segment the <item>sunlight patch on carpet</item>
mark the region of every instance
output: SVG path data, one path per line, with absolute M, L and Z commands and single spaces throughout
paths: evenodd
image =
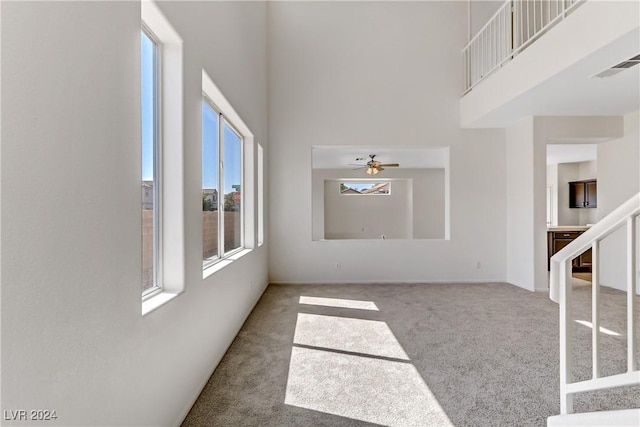
M 367 357 L 299 347 L 293 347 L 286 391 L 285 404 L 387 426 L 449 426 L 453 425 L 413 364 Z
M 389 327 L 385 322 L 379 321 L 349 318 L 302 313 L 298 313 L 297 321 L 294 338 L 294 344 L 309 346 L 332 350 L 345 351 L 367 355 L 379 356 L 405 360 L 409 360 L 408 356 Z
M 600 325 L 600 332 L 611 336 L 621 336 L 621 334 L 608 329 L 604 328 Z M 575 320 L 575 322 L 582 325 L 590 328 L 593 329 L 593 324 L 590 322 L 582 320 Z
M 375 303 L 371 301 L 350 300 L 344 299 L 300 296 L 299 303 L 302 304 L 324 306 L 340 308 L 348 308 L 366 310 L 379 311 L 379 310 Z

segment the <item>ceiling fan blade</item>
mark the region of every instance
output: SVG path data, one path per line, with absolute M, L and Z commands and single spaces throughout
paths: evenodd
M 399 163 L 391 163 L 387 164 L 381 164 L 378 166 L 391 167 L 399 167 Z

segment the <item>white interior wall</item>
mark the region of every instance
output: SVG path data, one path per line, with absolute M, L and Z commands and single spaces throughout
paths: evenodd
M 504 3 L 504 1 L 480 0 L 468 0 L 470 4 L 470 21 L 471 37 L 475 36 L 477 33 L 488 21 Z
M 558 225 L 563 226 L 570 225 L 572 226 L 579 225 L 580 219 L 579 209 L 569 208 L 570 204 L 570 199 L 569 182 L 576 181 L 579 179 L 578 163 L 562 163 L 558 165 Z
M 559 198 L 558 189 L 558 163 L 553 164 L 547 165 L 547 186 L 551 188 L 551 193 L 550 200 L 546 201 L 551 204 L 550 208 L 551 212 L 551 226 L 558 226 L 558 196 Z
M 624 137 L 598 144 L 598 217 L 602 218 L 640 191 L 640 111 L 624 116 Z M 618 289 L 625 289 L 626 279 L 626 231 L 624 227 L 601 242 L 601 284 Z
M 383 238 L 394 239 L 407 239 L 412 238 L 413 211 L 410 180 L 404 179 L 399 179 L 391 182 L 391 192 L 386 195 L 344 195 L 339 193 L 340 181 L 324 180 L 324 197 L 325 239 L 379 239 Z
M 272 282 L 479 281 L 505 279 L 505 165 L 504 134 L 503 130 L 461 130 L 458 123 L 461 74 L 459 51 L 465 43 L 467 11 L 465 2 L 271 2 L 268 7 L 270 51 L 269 86 L 271 210 L 270 278 Z M 451 239 L 312 241 L 311 189 L 312 185 L 311 148 L 322 145 L 375 146 L 450 146 L 450 205 Z M 291 195 L 301 198 L 296 209 L 291 209 Z M 336 262 L 342 263 L 342 270 L 335 270 Z M 432 66 L 437 56 L 439 67 Z
M 507 282 L 526 289 L 535 290 L 534 267 L 534 240 L 533 227 L 534 201 L 533 197 L 534 191 L 534 171 L 533 118 L 525 118 L 506 130 L 506 147 L 507 165 L 506 242 L 507 254 L 506 277 Z
M 268 152 L 266 109 L 266 4 L 261 2 L 161 2 L 159 6 L 184 40 L 184 119 L 186 291 L 180 296 L 143 318 L 140 313 L 141 236 L 140 213 L 140 2 L 2 2 L 2 279 L 2 408 L 56 409 L 58 419 L 48 425 L 178 425 L 260 295 L 267 281 L 266 244 L 203 281 L 201 264 L 200 125 L 201 73 L 204 67 Z
M 413 190 L 413 238 L 418 239 L 441 239 L 445 238 L 446 230 L 446 172 L 444 169 L 422 169 L 411 171 Z

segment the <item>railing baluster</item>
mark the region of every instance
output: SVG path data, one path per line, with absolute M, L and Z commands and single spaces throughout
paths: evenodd
M 560 335 L 559 339 L 560 347 L 560 380 L 561 414 L 568 414 L 573 412 L 573 396 L 567 392 L 567 386 L 572 380 L 572 368 L 573 364 L 572 347 L 572 333 L 573 329 L 572 320 L 571 294 L 572 294 L 571 282 L 572 260 L 569 259 L 560 263 L 559 303 L 560 307 Z
M 519 43 L 519 47 L 523 45 L 525 41 L 524 34 L 525 23 L 524 19 L 525 11 L 523 7 L 527 5 L 521 1 L 519 1 L 520 9 L 520 20 L 521 26 L 520 24 L 521 33 L 521 37 Z
M 636 328 L 635 321 L 635 305 L 636 283 L 636 219 L 633 215 L 627 218 L 627 347 L 628 371 L 631 372 L 635 370 L 637 365 L 635 351 Z
M 566 13 L 567 7 L 573 8 L 577 2 L 566 2 L 563 0 L 506 0 L 490 19 L 468 43 L 462 51 L 466 53 L 464 64 L 467 69 L 468 76 L 465 80 L 465 93 L 490 74 L 505 63 L 508 59 L 512 58 L 534 41 L 541 33 L 559 22 Z M 553 6 L 551 1 L 555 3 L 556 14 L 554 18 L 551 10 Z
M 489 31 L 490 45 L 489 43 L 490 49 L 491 59 L 489 62 L 489 69 L 492 69 L 493 67 L 496 63 L 496 21 L 492 21 L 490 29 Z
M 640 385 L 640 373 L 638 369 L 637 330 L 636 314 L 638 309 L 636 296 L 639 277 L 638 263 L 640 218 L 640 192 L 603 218 L 589 230 L 555 254 L 551 260 L 550 285 L 550 297 L 559 303 L 560 339 L 560 399 L 561 415 L 573 413 L 574 394 L 616 387 Z M 600 343 L 601 308 L 602 304 L 600 278 L 601 260 L 600 241 L 626 225 L 626 274 L 627 308 L 626 312 L 627 324 L 627 372 L 603 377 L 601 370 L 602 364 Z M 585 381 L 573 381 L 573 339 L 574 319 L 572 313 L 572 297 L 571 278 L 572 260 L 591 247 L 592 252 L 592 346 L 593 378 Z
M 538 0 L 532 0 L 533 8 L 533 13 L 532 11 L 533 19 L 533 33 L 534 35 L 537 31 L 536 20 L 536 1 Z
M 592 244 L 592 329 L 592 358 L 593 378 L 600 378 L 600 354 L 599 350 L 600 322 L 600 309 L 601 305 L 600 300 L 600 282 L 599 278 L 600 268 L 599 269 L 600 247 L 599 240 L 595 240 Z

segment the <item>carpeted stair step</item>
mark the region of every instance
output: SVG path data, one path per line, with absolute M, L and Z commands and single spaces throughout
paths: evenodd
M 640 409 L 625 409 L 627 410 L 606 411 L 582 413 L 552 416 L 547 419 L 547 427 L 568 427 L 572 426 L 587 427 L 600 427 L 605 426 L 628 427 L 636 427 L 640 426 Z

